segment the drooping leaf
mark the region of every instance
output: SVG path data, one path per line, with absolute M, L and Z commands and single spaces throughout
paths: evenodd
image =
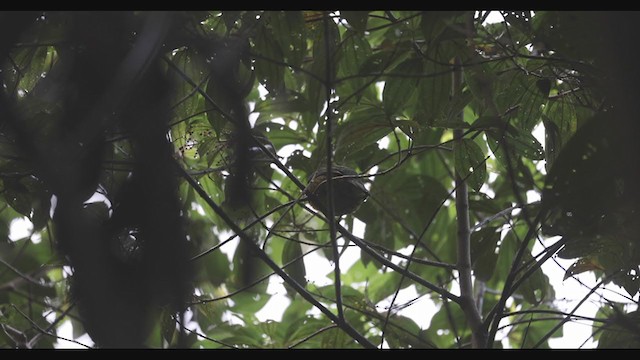
M 282 260 L 284 264 L 289 264 L 285 269 L 288 275 L 292 277 L 297 283 L 304 287 L 307 281 L 306 278 L 306 272 L 305 265 L 302 259 L 302 253 L 301 244 L 293 241 L 287 241 L 283 248 L 282 256 Z M 296 294 L 292 291 L 289 291 L 290 295 Z

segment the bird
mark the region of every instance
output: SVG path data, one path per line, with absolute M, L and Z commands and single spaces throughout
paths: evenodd
M 333 187 L 334 199 L 333 197 L 334 216 L 340 216 L 355 212 L 368 197 L 369 193 L 364 185 L 364 180 L 357 176 L 360 174 L 348 167 L 335 164 L 332 168 Z M 327 171 L 326 166 L 320 166 L 310 177 L 305 191 L 310 202 L 313 207 L 326 213 L 327 211 L 327 193 L 328 189 L 327 182 Z

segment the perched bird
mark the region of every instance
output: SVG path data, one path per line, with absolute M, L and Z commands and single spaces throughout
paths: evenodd
M 353 169 L 335 164 L 332 168 L 333 188 L 334 198 L 333 196 L 334 215 L 339 216 L 351 213 L 357 210 L 360 205 L 367 199 L 369 193 L 365 187 L 364 182 Z M 321 166 L 311 175 L 306 191 L 311 205 L 315 208 L 325 212 L 327 211 L 327 193 L 328 189 L 327 182 L 327 170 L 325 166 Z

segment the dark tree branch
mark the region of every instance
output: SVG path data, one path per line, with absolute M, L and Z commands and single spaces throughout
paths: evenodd
M 459 304 L 466 316 L 466 320 L 470 327 L 472 332 L 472 344 L 473 348 L 481 348 L 485 347 L 487 335 L 483 325 L 481 315 L 475 304 L 473 290 L 471 262 L 468 191 L 466 182 L 464 181 L 456 168 L 455 175 L 455 184 L 456 190 L 455 199 L 457 227 L 457 267 L 459 276 L 460 294 L 461 292 Z M 452 97 L 459 96 L 462 90 L 462 69 L 460 65 L 460 61 L 457 57 L 454 61 L 454 66 L 452 80 Z M 460 129 L 454 129 L 454 137 L 458 139 L 454 144 L 454 151 L 462 151 L 459 147 L 463 139 L 463 131 Z M 459 115 L 459 120 L 464 121 L 462 111 Z

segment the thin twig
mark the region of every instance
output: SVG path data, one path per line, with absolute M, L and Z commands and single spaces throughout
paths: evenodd
M 336 324 L 333 324 L 326 326 L 301 339 L 295 343 L 287 347 L 291 349 L 297 346 L 326 331 L 337 327 L 337 325 Z
M 582 300 L 573 308 L 571 312 L 564 317 L 562 321 L 561 321 L 555 326 L 532 347 L 537 348 L 550 338 L 555 332 L 559 329 L 568 321 L 569 321 L 577 309 L 580 308 L 585 301 L 601 286 L 607 281 L 608 281 L 615 276 L 619 274 L 618 272 L 604 278 L 590 290 L 588 294 L 584 296 Z
M 205 339 L 213 342 L 220 345 L 228 347 L 234 349 L 238 349 L 238 347 L 209 337 L 206 335 L 190 329 L 183 325 L 181 321 L 179 321 L 176 317 L 172 315 L 172 317 L 176 323 L 178 323 L 181 328 L 182 329 L 194 334 Z
M 305 299 L 317 308 L 350 336 L 364 347 L 375 348 L 373 344 L 350 325 L 334 315 L 331 311 L 319 302 L 301 285 L 296 280 L 292 278 L 271 259 L 255 242 L 249 235 L 245 232 L 213 201 L 199 184 L 176 162 L 175 165 L 182 176 L 194 189 L 220 218 L 250 247 L 261 260 L 275 272 L 289 285 Z
M 234 234 L 225 240 L 219 243 L 195 256 L 190 259 L 190 261 L 194 261 L 214 251 L 236 238 L 239 234 Z M 244 227 L 242 230 L 245 231 L 259 222 L 263 219 L 275 212 L 285 207 L 289 206 L 294 202 L 288 202 L 275 207 L 266 213 L 256 219 Z
M 62 312 L 62 314 L 55 319 L 45 330 L 46 332 L 50 332 L 57 324 L 65 318 L 71 310 L 75 307 L 76 303 L 75 302 L 71 304 Z M 38 333 L 32 339 L 28 341 L 27 346 L 28 348 L 32 348 L 34 344 L 35 344 L 42 335 L 44 333 Z
M 242 292 L 255 286 L 261 282 L 276 274 L 274 271 L 259 278 L 253 282 L 243 287 L 225 295 L 210 299 L 205 299 L 190 303 L 189 306 L 196 305 L 204 304 L 224 300 L 230 298 Z M 309 254 L 318 250 L 324 246 L 319 245 L 308 251 L 296 257 L 283 265 L 280 269 L 284 269 L 296 262 L 302 259 Z
M 54 287 L 51 285 L 42 283 L 32 278 L 28 275 L 23 273 L 19 270 L 1 258 L 0 257 L 0 262 L 8 268 L 13 272 L 25 280 L 34 285 L 42 287 L 49 288 Z
M 48 336 L 58 339 L 75 343 L 89 349 L 94 348 L 73 339 L 70 339 L 53 334 L 43 329 L 36 323 L 19 309 L 16 305 L 12 304 L 10 305 L 22 316 L 35 328 L 41 333 Z

